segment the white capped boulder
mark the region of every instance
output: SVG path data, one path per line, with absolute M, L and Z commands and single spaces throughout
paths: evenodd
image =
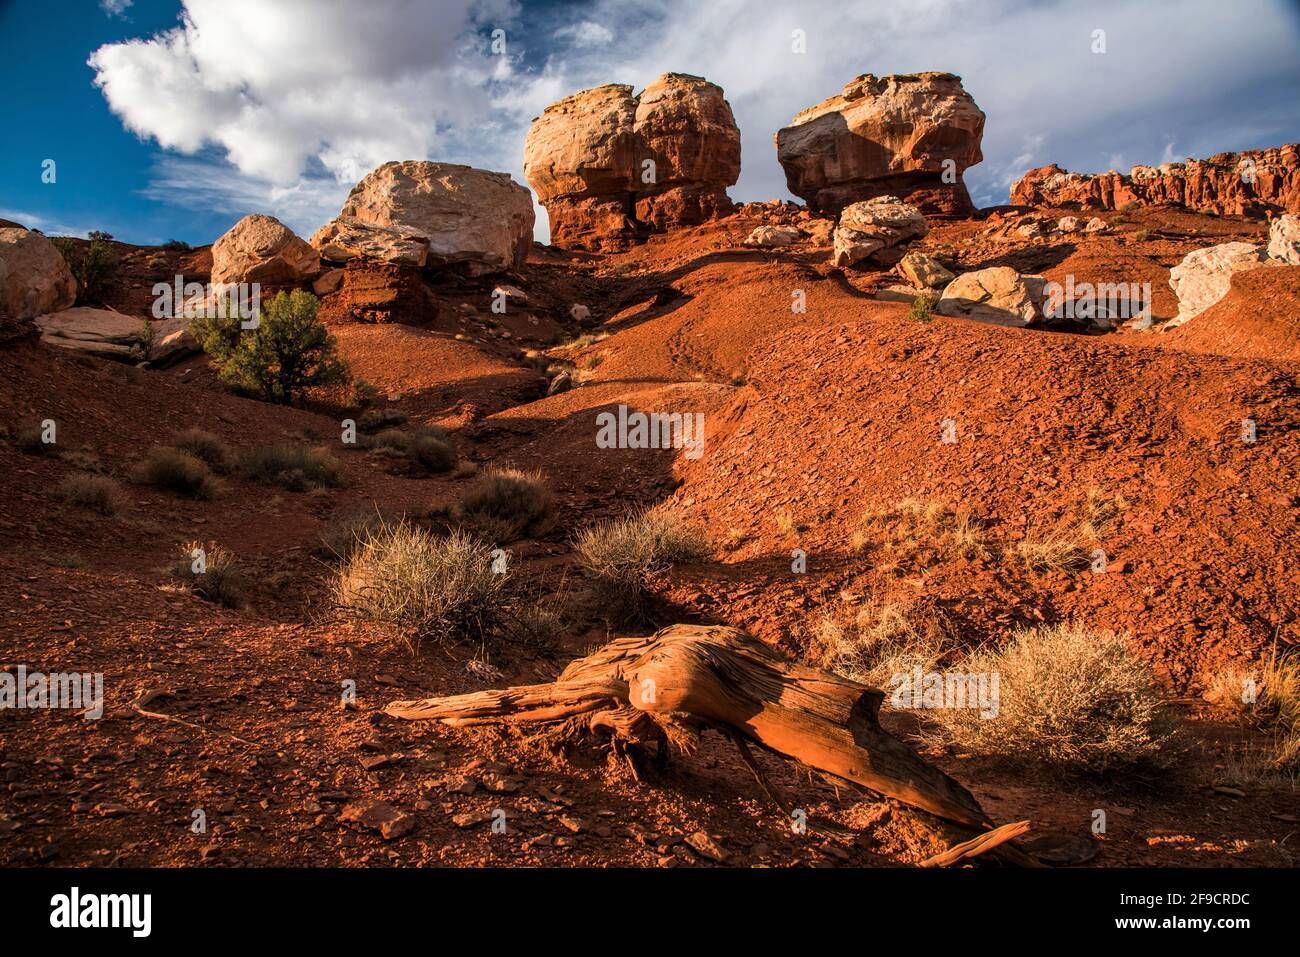
M 1270 258 L 1291 265 L 1300 265 L 1300 216 L 1290 213 L 1286 213 L 1275 218 L 1270 227 L 1267 253 Z
M 25 320 L 72 307 L 77 296 L 77 283 L 64 257 L 49 239 L 39 233 L 19 227 L 0 228 L 0 311 L 11 320 Z
M 1044 277 L 1019 274 L 1011 267 L 997 266 L 962 274 L 950 283 L 942 292 L 936 311 L 944 315 L 1007 326 L 1026 326 L 1041 316 L 1045 282 Z
M 1232 242 L 1193 251 L 1186 256 L 1181 263 L 1171 270 L 1169 283 L 1178 299 L 1179 309 L 1178 316 L 1163 327 L 1172 328 L 1182 324 L 1204 311 L 1224 297 L 1230 289 L 1232 275 L 1238 272 L 1263 266 L 1267 260 L 1263 249 L 1246 242 Z
M 359 256 L 415 265 L 456 264 L 474 276 L 522 266 L 532 242 L 534 215 L 531 194 L 506 174 L 453 164 L 424 161 L 388 162 L 365 176 L 351 191 L 337 219 L 313 235 L 312 243 L 326 260 L 340 263 Z
M 286 284 L 304 282 L 319 274 L 321 268 L 319 256 L 314 248 L 275 218 L 264 214 L 250 214 L 239 220 L 213 244 L 211 278 L 212 284 L 229 284 L 247 282 Z
M 165 364 L 201 351 L 197 342 L 189 332 L 186 319 L 178 318 L 150 322 L 153 340 L 148 356 L 144 356 L 141 337 L 145 320 L 107 308 L 75 307 L 37 317 L 35 321 L 41 332 L 41 341 L 49 345 L 71 349 L 104 358 L 132 361 L 147 359 L 156 364 Z
M 888 266 L 897 263 L 903 256 L 902 247 L 911 240 L 925 237 L 929 230 L 926 220 L 916 207 L 904 203 L 894 196 L 883 196 L 845 206 L 834 232 L 832 264 L 836 266 L 851 265 L 870 258 L 875 265 Z
M 754 228 L 744 241 L 744 245 L 753 247 L 766 248 L 779 247 L 797 243 L 803 236 L 802 231 L 797 228 L 789 226 L 762 225 Z

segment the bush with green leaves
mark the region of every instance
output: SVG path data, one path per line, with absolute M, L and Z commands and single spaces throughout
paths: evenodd
M 78 284 L 77 303 L 100 305 L 117 268 L 118 260 L 111 244 L 112 235 L 101 231 L 90 231 L 88 243 L 84 245 L 69 237 L 55 237 L 52 241 L 62 254 Z
M 347 383 L 349 376 L 347 367 L 337 354 L 336 341 L 318 317 L 319 299 L 302 289 L 287 294 L 282 292 L 260 310 L 259 320 L 254 328 L 244 329 L 231 300 L 223 300 L 212 316 L 200 316 L 191 320 L 190 329 L 201 346 L 217 365 L 221 379 L 236 389 L 279 404 L 293 404 L 310 387 Z

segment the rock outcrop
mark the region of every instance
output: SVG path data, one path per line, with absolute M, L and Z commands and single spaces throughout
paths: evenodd
M 634 97 L 631 85 L 610 84 L 577 93 L 549 106 L 531 125 L 525 144 L 524 173 L 550 218 L 552 244 L 567 248 L 618 249 L 649 232 L 700 223 L 734 209 L 725 189 L 737 181 L 740 168 L 740 134 L 721 88 L 699 77 L 667 72 Z
M 914 287 L 924 289 L 944 288 L 956 278 L 952 272 L 931 256 L 913 250 L 902 257 L 897 268 L 899 273 Z
M 211 279 L 212 284 L 251 283 L 285 284 L 305 282 L 320 273 L 320 258 L 313 247 L 274 217 L 261 214 L 252 214 L 243 217 L 213 244 Z
M 867 260 L 872 265 L 885 268 L 895 265 L 903 258 L 905 245 L 912 240 L 925 237 L 929 230 L 926 220 L 916 208 L 902 202 L 895 196 L 882 196 L 874 199 L 855 203 L 844 208 L 833 234 L 832 265 L 843 267 Z
M 1169 283 L 1178 299 L 1179 313 L 1163 328 L 1174 328 L 1197 316 L 1224 297 L 1229 291 L 1233 274 L 1267 265 L 1269 261 L 1261 248 L 1245 242 L 1231 242 L 1193 251 L 1171 270 Z
M 1300 216 L 1293 214 L 1285 214 L 1274 219 L 1271 223 L 1267 251 L 1269 257 L 1289 265 L 1300 265 Z
M 37 317 L 36 323 L 40 329 L 42 343 L 75 350 L 103 358 L 131 361 L 147 360 L 156 365 L 164 365 L 201 351 L 197 342 L 189 332 L 187 320 L 180 318 L 151 322 L 153 340 L 145 356 L 141 335 L 145 320 L 105 308 L 76 307 Z
M 1010 267 L 998 266 L 966 273 L 959 276 L 944 289 L 936 308 L 940 314 L 1001 325 L 1026 326 L 1041 316 L 1045 287 L 1044 277 L 1021 275 Z
M 1010 201 L 1014 205 L 1114 210 L 1133 205 L 1144 206 L 1172 205 L 1214 214 L 1261 216 L 1270 211 L 1300 213 L 1300 146 L 1293 144 L 1277 148 L 1220 154 L 1206 159 L 1153 166 L 1134 166 L 1126 176 L 1114 170 L 1099 174 L 1069 173 L 1054 164 L 1031 170 L 1011 187 Z
M 77 293 L 77 283 L 64 257 L 49 239 L 39 233 L 15 226 L 0 228 L 0 312 L 12 323 L 19 323 L 47 313 L 69 308 L 74 304 Z
M 407 266 L 443 265 L 455 267 L 475 276 L 523 266 L 532 241 L 534 214 L 530 193 L 507 174 L 460 165 L 425 161 L 388 162 L 365 176 L 351 191 L 338 217 L 313 234 L 311 242 L 325 261 L 338 264 L 358 257 Z
M 985 116 L 962 86 L 960 77 L 944 72 L 882 76 L 862 75 L 846 85 L 841 93 L 797 114 L 790 125 L 775 134 L 778 159 L 784 169 L 789 190 L 804 199 L 813 210 L 834 214 L 854 202 L 886 195 L 897 196 L 929 215 L 967 216 L 974 208 L 962 179 L 964 170 L 982 161 L 981 144 Z

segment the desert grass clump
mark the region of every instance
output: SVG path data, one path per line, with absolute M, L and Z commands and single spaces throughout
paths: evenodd
M 188 453 L 203 461 L 216 472 L 225 473 L 230 470 L 234 457 L 229 447 L 215 434 L 197 428 L 191 428 L 178 433 L 173 439 L 172 446 Z
M 550 530 L 555 521 L 555 508 L 553 495 L 540 474 L 512 469 L 492 469 L 478 476 L 465 491 L 452 513 L 454 518 L 499 543 L 512 541 L 525 536 L 536 537 Z
M 932 304 L 929 296 L 923 294 L 915 297 L 908 312 L 907 317 L 910 321 L 926 323 L 933 321 Z
M 253 447 L 244 451 L 240 457 L 240 469 L 245 476 L 255 481 L 277 485 L 289 491 L 305 491 L 317 488 L 337 488 L 343 484 L 343 469 L 341 463 L 326 450 L 297 445 L 279 444 Z
M 88 508 L 104 516 L 111 516 L 119 510 L 123 501 L 123 492 L 117 482 L 107 476 L 88 473 L 79 473 L 68 476 L 60 483 L 59 492 L 65 500 L 76 505 Z
M 218 490 L 218 484 L 209 467 L 204 461 L 186 451 L 166 446 L 156 446 L 133 468 L 132 477 L 135 482 L 170 491 L 189 498 L 205 500 L 213 498 Z
M 398 408 L 386 407 L 365 412 L 357 421 L 357 426 L 364 433 L 372 433 L 403 424 L 407 421 L 408 417 L 406 413 Z
M 809 655 L 817 664 L 844 677 L 881 689 L 891 688 L 896 675 L 909 674 L 918 666 L 925 672 L 933 671 L 960 651 L 958 631 L 949 614 L 936 601 L 923 599 L 909 603 L 871 598 L 852 614 L 845 614 L 845 609 L 824 611 L 811 629 Z
M 24 453 L 35 455 L 57 455 L 59 450 L 56 443 L 45 441 L 45 430 L 39 426 L 29 426 L 19 430 L 15 438 L 16 446 Z
M 192 541 L 180 546 L 171 572 L 192 591 L 204 599 L 229 608 L 238 608 L 244 604 L 246 581 L 233 554 L 218 544 Z
M 408 459 L 415 468 L 430 473 L 441 473 L 449 471 L 455 467 L 457 460 L 456 450 L 446 438 L 446 434 L 440 430 L 423 430 L 411 436 L 406 451 Z
M 890 506 L 869 511 L 861 519 L 850 537 L 850 544 L 855 552 L 872 556 L 881 570 L 894 571 L 907 569 L 920 570 L 946 560 L 984 560 L 990 556 L 983 523 L 964 509 L 952 509 L 935 500 L 907 497 Z
M 1211 683 L 1208 697 L 1240 722 L 1263 732 L 1268 739 L 1229 764 L 1237 779 L 1230 783 L 1253 783 L 1280 775 L 1293 781 L 1300 779 L 1300 651 L 1280 655 L 1274 647 L 1269 658 L 1253 668 L 1233 667 L 1217 673 Z
M 1049 528 L 1031 528 L 1024 539 L 1016 545 L 1015 552 L 1027 569 L 1034 572 L 1057 572 L 1082 570 L 1090 566 L 1093 552 L 1117 521 L 1127 504 L 1122 496 L 1105 494 L 1094 487 L 1088 491 L 1085 501 L 1071 517 Z
M 368 506 L 356 506 L 339 509 L 328 520 L 318 535 L 318 554 L 329 560 L 339 560 L 348 558 L 367 540 L 385 528 L 398 522 L 375 502 Z
M 625 517 L 597 523 L 581 531 L 576 538 L 575 545 L 580 564 L 592 576 L 618 613 L 629 616 L 639 613 L 653 576 L 678 563 L 704 560 L 712 553 L 707 541 L 696 529 L 662 507 L 638 510 Z
M 1158 763 L 1171 735 L 1149 667 L 1134 655 L 1125 636 L 1093 629 L 1075 621 L 1017 629 L 1003 648 L 976 652 L 961 665 L 964 672 L 997 677 L 996 716 L 982 718 L 980 709 L 938 708 L 926 713 L 940 724 L 940 737 L 963 750 L 1061 771 L 1100 774 L 1145 763 Z
M 373 531 L 340 566 L 333 583 L 333 601 L 343 618 L 378 624 L 414 652 L 426 639 L 446 644 L 461 640 L 481 640 L 495 631 L 509 606 L 510 572 L 493 562 L 493 546 L 459 529 L 440 536 L 403 522 Z

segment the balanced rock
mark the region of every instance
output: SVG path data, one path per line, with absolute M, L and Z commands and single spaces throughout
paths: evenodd
M 1179 309 L 1177 317 L 1166 324 L 1164 328 L 1174 328 L 1187 322 L 1223 298 L 1229 291 L 1233 274 L 1266 265 L 1268 260 L 1261 248 L 1245 242 L 1231 242 L 1193 251 L 1171 270 L 1169 283 L 1178 299 Z
M 1026 326 L 1041 316 L 1046 282 L 1043 277 L 1020 275 L 1011 267 L 999 266 L 966 273 L 959 276 L 944 289 L 936 308 L 939 314 L 1001 325 Z
M 1267 211 L 1300 213 L 1300 145 L 1290 144 L 1279 147 L 1216 155 L 1204 160 L 1189 159 L 1184 163 L 1167 163 L 1156 167 L 1135 165 L 1126 176 L 1114 170 L 1098 174 L 1070 173 L 1053 164 L 1029 171 L 1011 187 L 1011 203 L 1024 206 L 1067 207 L 1114 210 L 1129 206 L 1175 206 L 1221 215 L 1262 215 Z
M 49 239 L 39 233 L 15 226 L 0 228 L 0 314 L 4 314 L 8 321 L 18 323 L 44 314 L 66 309 L 74 304 L 77 293 L 77 283 L 64 257 Z
M 1274 219 L 1270 227 L 1267 253 L 1270 258 L 1292 265 L 1300 265 L 1300 216 L 1293 214 L 1285 214 Z
M 982 161 L 981 142 L 985 118 L 956 75 L 938 72 L 876 77 L 868 73 L 847 84 L 841 93 L 797 114 L 790 125 L 775 133 L 777 152 L 791 192 L 806 200 L 812 210 L 834 213 L 855 202 L 883 195 L 897 195 L 928 214 L 967 215 L 975 209 L 961 177 L 965 169 Z
M 277 219 L 264 214 L 250 214 L 239 220 L 213 244 L 211 278 L 212 284 L 248 283 L 297 283 L 309 280 L 320 273 L 320 260 L 315 249 Z
M 832 264 L 841 267 L 869 259 L 873 265 L 890 266 L 900 261 L 904 253 L 902 247 L 911 240 L 924 237 L 928 232 L 928 223 L 917 209 L 893 196 L 883 196 L 870 200 L 854 203 L 844 208 L 834 232 Z
M 721 88 L 699 77 L 667 72 L 636 96 L 629 85 L 609 84 L 577 93 L 553 104 L 532 122 L 525 144 L 524 173 L 550 218 L 552 244 L 565 247 L 594 249 L 619 248 L 647 232 L 697 224 L 734 209 L 725 189 L 737 181 L 740 167 L 740 135 Z
M 476 276 L 523 266 L 531 244 L 534 218 L 531 194 L 506 174 L 460 165 L 427 161 L 388 162 L 365 176 L 351 191 L 338 217 L 312 236 L 312 244 L 327 261 L 338 263 L 358 257 L 405 265 L 452 265 Z

